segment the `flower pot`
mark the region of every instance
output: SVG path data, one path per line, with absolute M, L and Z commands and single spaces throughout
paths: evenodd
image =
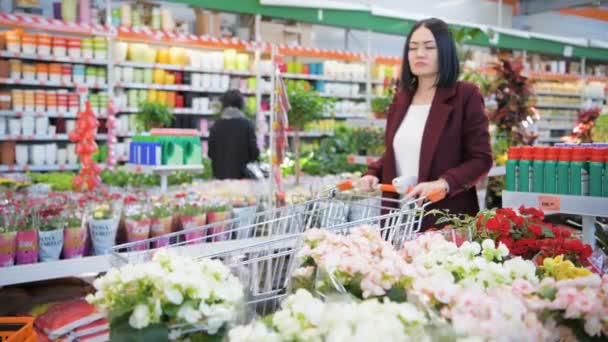
M 224 224 L 220 224 L 209 228 L 208 236 L 210 236 L 211 240 L 215 242 L 229 240 L 231 232 L 226 232 L 228 229 L 228 225 Z M 230 211 L 225 211 L 221 212 L 211 212 L 207 213 L 207 223 L 208 225 L 225 221 L 230 218 Z
M 255 222 L 256 214 L 257 210 L 257 206 L 249 206 L 243 207 L 233 208 L 232 212 L 233 218 L 238 220 L 236 226 L 237 227 L 236 236 L 237 239 L 243 239 L 252 237 L 253 232 L 251 227 Z
M 17 165 L 23 166 L 28 164 L 29 160 L 28 155 L 29 157 L 29 146 L 20 144 L 16 146 L 15 151 L 16 157 L 16 161 Z
M 67 149 L 63 148 L 57 150 L 57 164 L 60 165 L 65 165 L 67 162 Z
M 45 164 L 46 158 L 45 154 L 46 152 L 46 146 L 44 145 L 34 145 L 30 147 L 32 148 L 31 158 L 32 164 L 35 165 L 40 166 Z
M 189 245 L 190 244 L 195 244 L 205 242 L 206 230 L 199 228 L 204 225 L 204 222 L 201 226 L 202 219 L 200 218 L 206 215 L 199 215 L 198 217 L 186 216 L 180 216 L 180 222 L 183 230 L 188 232 L 184 232 L 184 241 L 190 241 Z
M 37 117 L 35 120 L 35 129 L 36 135 L 42 136 L 46 136 L 48 133 L 49 119 L 46 117 Z
M 21 133 L 21 119 L 9 119 L 9 121 L 8 130 L 10 135 L 20 135 Z
M 23 116 L 21 119 L 21 127 L 22 133 L 23 135 L 30 136 L 34 134 L 34 117 L 30 116 Z
M 59 228 L 51 231 L 40 231 L 38 235 L 39 241 L 39 250 L 40 252 L 39 257 L 41 262 L 60 260 L 59 259 L 63 247 L 64 237 L 64 228 Z
M 154 238 L 162 236 L 168 234 L 172 232 L 172 221 L 173 217 L 169 216 L 164 218 L 155 218 L 151 219 L 150 226 L 150 237 Z M 158 248 L 163 247 L 169 245 L 170 241 L 169 238 L 163 238 L 152 242 L 152 248 Z
M 117 218 L 109 218 L 111 219 L 99 220 L 90 219 L 88 223 L 89 227 L 89 232 L 92 243 L 93 251 L 93 255 L 102 255 L 110 253 L 112 248 L 115 244 L 117 230 L 119 219 Z
M 35 263 L 38 261 L 38 231 L 34 229 L 23 231 L 18 231 L 16 237 L 16 264 L 19 265 Z
M 14 265 L 15 260 L 16 246 L 16 238 L 17 232 L 6 232 L 4 233 L 0 233 L 0 267 L 5 267 Z
M 57 151 L 58 151 L 56 143 L 50 143 L 45 146 L 46 156 L 46 164 L 49 165 L 56 165 L 57 163 Z
M 64 229 L 63 234 L 63 246 L 62 257 L 65 259 L 79 258 L 84 256 L 85 249 L 87 240 L 87 229 L 85 225 L 81 227 L 69 227 Z
M 15 153 L 16 145 L 14 141 L 2 141 L 4 142 L 0 142 L 0 164 L 7 165 L 11 165 L 15 163 Z
M 136 220 L 126 219 L 125 222 L 128 243 L 132 243 L 148 239 L 150 234 L 150 219 Z M 136 251 L 147 250 L 149 247 L 147 242 L 137 244 L 129 248 L 130 251 Z

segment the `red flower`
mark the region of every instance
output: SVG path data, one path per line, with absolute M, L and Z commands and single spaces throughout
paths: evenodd
M 585 260 L 585 261 L 589 258 L 590 258 L 593 253 L 593 250 L 591 246 L 587 244 L 585 244 L 582 251 L 581 256 L 580 254 L 580 259 Z
M 572 233 L 570 229 L 558 227 L 556 226 L 552 226 L 551 229 L 555 237 L 568 238 L 572 235 Z
M 124 204 L 126 205 L 131 204 L 137 202 L 137 197 L 133 196 L 127 196 L 124 200 Z
M 576 239 L 569 239 L 564 242 L 564 248 L 575 253 L 580 254 L 583 250 L 584 246 L 582 242 L 580 240 Z
M 528 228 L 529 231 L 537 237 L 541 237 L 543 234 L 542 228 L 540 226 L 536 225 L 530 225 Z
M 535 220 L 540 222 L 544 220 L 544 212 L 541 210 L 534 208 L 527 208 L 523 206 L 519 207 L 519 211 L 522 215 L 531 216 L 531 219 Z
M 498 218 L 497 217 L 493 217 L 489 219 L 488 219 L 485 224 L 486 229 L 490 230 L 491 231 L 499 231 L 500 229 L 500 223 Z
M 177 198 L 185 198 L 186 196 L 186 194 L 184 193 L 178 193 L 174 196 Z
M 510 251 L 513 246 L 514 246 L 514 241 L 510 238 L 506 237 L 502 237 L 498 239 L 499 244 L 500 243 L 503 243 Z

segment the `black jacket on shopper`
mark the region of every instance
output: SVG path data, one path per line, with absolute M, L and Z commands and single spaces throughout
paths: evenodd
M 208 150 L 208 155 L 212 162 L 213 176 L 218 179 L 239 179 L 248 178 L 249 173 L 246 167 L 248 163 L 256 161 L 259 157 L 260 153 L 258 146 L 254 127 L 250 120 L 238 109 L 233 107 L 229 107 L 224 109 L 220 118 L 213 125 L 210 130 Z

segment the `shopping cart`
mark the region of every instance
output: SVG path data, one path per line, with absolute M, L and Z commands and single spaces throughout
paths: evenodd
M 420 230 L 426 204 L 421 204 L 420 200 L 396 199 L 383 198 L 377 193 L 359 193 L 354 191 L 353 182 L 343 182 L 314 199 L 300 203 L 257 213 L 249 225 L 240 225 L 238 220 L 229 220 L 138 242 L 119 245 L 114 248 L 113 259 L 116 266 L 126 263 L 137 263 L 149 261 L 155 250 L 135 251 L 131 250 L 143 243 L 152 244 L 162 238 L 169 238 L 172 242 L 169 246 L 175 253 L 196 259 L 209 258 L 219 258 L 232 269 L 248 287 L 249 298 L 248 303 L 259 313 L 269 313 L 275 309 L 283 296 L 287 294 L 289 276 L 297 265 L 297 252 L 302 242 L 302 233 L 311 228 L 325 228 L 341 234 L 348 234 L 353 228 L 363 225 L 377 227 L 384 239 L 397 246 L 410 239 Z M 381 185 L 379 191 L 397 191 L 392 185 Z M 192 232 L 205 233 L 205 235 L 195 239 L 186 239 Z

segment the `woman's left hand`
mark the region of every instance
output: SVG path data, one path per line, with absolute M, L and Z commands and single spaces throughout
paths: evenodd
M 414 187 L 411 191 L 406 194 L 406 198 L 414 199 L 415 198 L 424 198 L 432 202 L 437 202 L 445 198 L 447 194 L 449 189 L 449 184 L 443 179 L 441 178 L 436 181 L 420 183 Z

